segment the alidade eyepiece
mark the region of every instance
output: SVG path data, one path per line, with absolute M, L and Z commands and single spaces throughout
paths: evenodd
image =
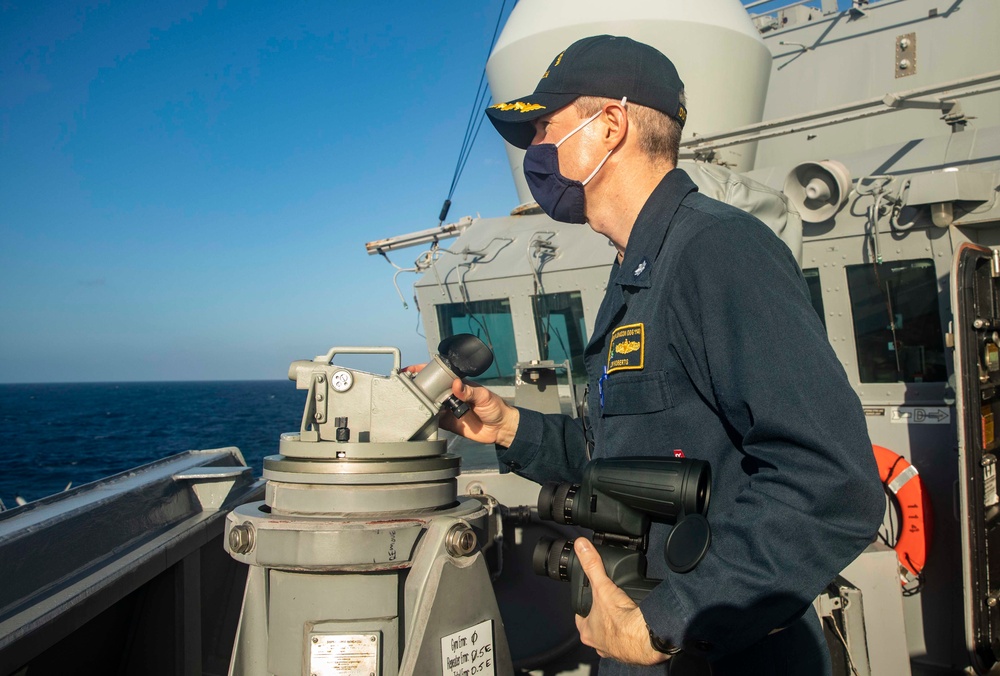
M 460 417 L 468 411 L 468 405 L 450 393 L 454 378 L 475 377 L 485 372 L 493 363 L 493 354 L 483 341 L 471 334 L 457 334 L 444 339 L 439 345 L 438 352 L 425 368 L 414 377 L 414 383 L 438 404 L 450 410 L 456 417 Z
M 458 334 L 443 339 L 438 347 L 438 355 L 455 374 L 458 378 L 473 377 L 481 375 L 492 365 L 494 357 L 490 349 L 482 340 L 471 334 Z

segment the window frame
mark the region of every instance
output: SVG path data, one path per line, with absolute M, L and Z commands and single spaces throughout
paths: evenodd
M 515 303 L 511 297 L 486 298 L 435 305 L 435 319 L 438 325 L 440 340 L 455 334 L 450 333 L 451 325 L 451 317 L 443 317 L 443 312 L 452 307 L 465 308 L 479 304 L 507 302 L 507 315 L 510 325 L 509 337 L 510 341 L 509 351 L 513 356 L 513 360 L 508 365 L 501 362 L 494 351 L 494 363 L 482 376 L 469 379 L 491 387 L 502 387 L 513 386 L 516 372 L 515 365 L 519 362 L 518 353 L 517 326 L 515 319 Z M 493 340 L 491 336 L 488 341 L 483 339 L 493 350 Z M 509 365 L 509 375 L 505 376 L 502 369 Z M 498 376 L 490 377 L 489 373 L 496 369 Z M 470 310 L 465 316 L 484 313 L 474 312 Z M 497 315 L 501 313 L 487 313 Z
M 579 385 L 587 383 L 587 377 L 585 359 L 585 350 L 591 336 L 587 324 L 583 290 L 576 289 L 567 291 L 553 291 L 532 294 L 530 298 L 532 320 L 537 352 L 541 360 L 551 360 L 551 357 L 543 354 L 543 346 L 541 340 L 541 328 L 542 318 L 538 311 L 540 307 L 538 299 L 547 296 L 565 295 L 570 296 L 576 294 L 579 305 L 579 317 L 575 319 L 581 323 L 580 329 L 582 344 L 578 357 L 575 361 L 571 349 L 568 356 L 571 366 L 574 384 Z
M 929 403 L 940 404 L 946 400 L 947 382 L 893 383 L 861 383 L 859 374 L 857 349 L 854 334 L 853 312 L 847 281 L 846 266 L 872 262 L 867 235 L 858 235 L 827 239 L 806 239 L 801 267 L 819 267 L 828 339 L 844 367 L 851 385 L 863 403 L 896 405 Z M 946 232 L 926 234 L 922 230 L 910 237 L 895 239 L 888 233 L 882 233 L 880 242 L 884 261 L 932 259 L 937 280 L 939 321 L 944 335 L 951 315 L 951 304 L 948 290 L 952 259 L 951 245 Z M 950 380 L 953 372 L 952 361 L 946 345 L 946 370 Z

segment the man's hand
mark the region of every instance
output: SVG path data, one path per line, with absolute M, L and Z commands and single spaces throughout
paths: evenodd
M 454 395 L 468 404 L 469 411 L 459 419 L 449 414 L 440 417 L 440 426 L 463 437 L 482 443 L 493 443 L 508 448 L 513 441 L 519 422 L 519 411 L 505 403 L 502 398 L 485 387 L 472 383 L 466 383 L 460 379 L 453 381 L 452 390 Z
M 666 661 L 669 656 L 654 650 L 650 642 L 649 631 L 640 609 L 623 590 L 618 587 L 607 575 L 601 558 L 591 542 L 582 537 L 575 540 L 574 550 L 590 583 L 593 601 L 588 617 L 576 616 L 576 623 L 582 641 L 585 645 L 593 647 L 602 658 L 612 658 L 624 663 L 639 665 L 653 665 Z
M 439 420 L 440 427 L 476 442 L 498 444 L 508 448 L 513 441 L 519 422 L 519 411 L 505 403 L 502 398 L 486 388 L 474 383 L 466 383 L 460 379 L 455 379 L 452 385 L 453 395 L 469 404 L 469 411 L 459 419 L 449 413 L 442 414 Z M 402 372 L 419 373 L 426 365 L 425 363 L 405 367 Z

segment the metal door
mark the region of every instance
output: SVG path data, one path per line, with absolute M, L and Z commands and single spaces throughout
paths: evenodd
M 988 248 L 964 243 L 956 252 L 952 276 L 952 306 L 954 310 L 954 329 L 959 459 L 959 490 L 964 592 L 966 643 L 976 672 L 983 675 L 995 662 L 1000 651 L 1000 521 L 996 481 L 997 453 L 1000 442 L 993 420 L 1000 417 L 1000 254 Z

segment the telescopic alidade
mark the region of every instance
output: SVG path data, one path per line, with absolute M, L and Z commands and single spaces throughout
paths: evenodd
M 457 496 L 460 459 L 446 452 L 445 442 L 438 438 L 438 414 L 463 415 L 466 405 L 451 394 L 453 379 L 480 375 L 492 364 L 492 353 L 479 339 L 465 333 L 444 340 L 426 367 L 417 374 L 401 371 L 399 349 L 380 347 L 336 347 L 310 361 L 295 361 L 288 375 L 308 395 L 299 432 L 281 435 L 278 454 L 264 458 L 265 501 L 241 506 L 227 516 L 226 547 L 232 556 L 250 567 L 230 671 L 234 674 L 351 674 L 387 676 L 426 674 L 510 674 L 512 669 L 507 641 L 482 550 L 490 547 L 501 518 L 492 498 Z M 394 358 L 390 374 L 379 375 L 335 365 L 334 358 L 346 354 L 387 354 Z

